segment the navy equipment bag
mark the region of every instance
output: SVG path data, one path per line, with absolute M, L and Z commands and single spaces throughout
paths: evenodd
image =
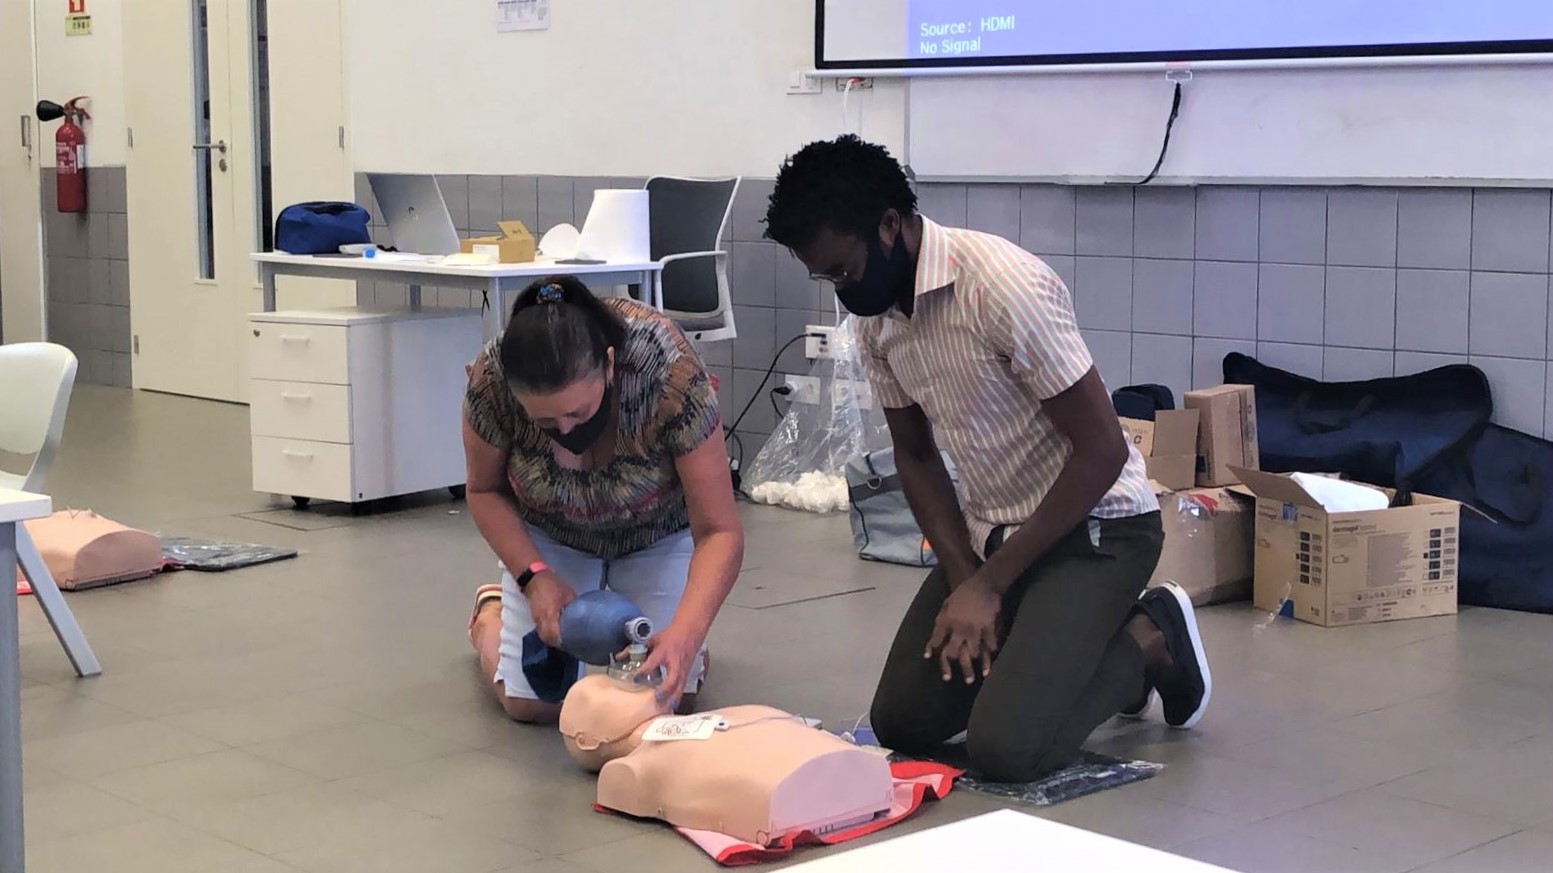
M 276 219 L 275 244 L 276 251 L 299 255 L 336 254 L 342 245 L 365 244 L 371 241 L 369 231 L 370 215 L 365 209 L 353 203 L 335 202 L 304 202 L 285 207 Z
M 1323 383 L 1264 365 L 1236 353 L 1224 360 L 1225 381 L 1256 386 L 1262 467 L 1272 472 L 1330 472 L 1397 490 L 1397 504 L 1404 505 L 1415 492 L 1456 500 L 1478 511 L 1462 513 L 1459 600 L 1463 604 L 1553 613 L 1553 514 L 1545 511 L 1553 494 L 1553 443 L 1488 422 L 1494 409 L 1487 380 L 1475 366 L 1455 365 L 1413 375 L 1351 383 Z

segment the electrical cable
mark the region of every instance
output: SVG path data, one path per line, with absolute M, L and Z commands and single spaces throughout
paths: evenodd
M 1156 178 L 1161 170 L 1169 149 L 1173 126 L 1179 115 L 1183 93 L 1183 82 L 1175 81 L 1171 109 L 1166 123 L 1162 146 L 1157 161 L 1147 176 L 1135 184 L 1139 186 L 1147 185 Z
M 761 381 L 753 391 L 749 400 L 729 428 L 730 432 L 736 434 L 739 426 L 752 407 L 771 378 L 782 355 L 795 344 L 806 340 L 810 334 L 806 332 L 794 337 L 785 343 L 775 354 Z
M 745 460 L 745 447 L 738 433 L 738 428 L 769 381 L 782 355 L 793 345 L 808 338 L 810 334 L 806 332 L 792 338 L 777 351 L 761 381 L 752 394 L 749 400 L 731 425 L 725 425 L 724 430 L 725 439 L 734 443 L 738 449 L 738 459 L 730 463 L 732 483 L 736 494 L 749 498 L 748 494 L 742 488 L 742 471 Z
M 768 393 L 773 410 L 777 420 L 782 419 L 783 413 L 777 402 L 777 396 L 788 397 L 792 394 L 792 387 L 785 385 L 772 388 Z

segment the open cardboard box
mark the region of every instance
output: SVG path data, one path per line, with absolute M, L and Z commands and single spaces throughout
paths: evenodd
M 1453 500 L 1413 494 L 1413 505 L 1360 512 L 1329 513 L 1291 477 L 1243 468 L 1233 469 L 1246 491 L 1256 498 L 1253 594 L 1256 607 L 1329 627 L 1456 613 L 1461 505 Z
M 1125 436 L 1145 459 L 1148 477 L 1171 491 L 1192 488 L 1196 483 L 1199 414 L 1197 410 L 1164 410 L 1157 412 L 1155 421 L 1121 418 L 1120 422 Z
M 1260 469 L 1260 456 L 1254 386 L 1230 384 L 1186 393 L 1183 406 L 1200 414 L 1198 446 L 1196 450 L 1201 459 L 1195 483 L 1202 487 L 1230 486 L 1239 481 L 1234 472 L 1235 468 Z
M 503 233 L 499 235 L 469 238 L 460 240 L 461 253 L 469 254 L 474 253 L 476 246 L 496 248 L 497 254 L 496 263 L 527 263 L 535 260 L 537 251 L 535 239 L 521 220 L 504 220 L 497 223 Z

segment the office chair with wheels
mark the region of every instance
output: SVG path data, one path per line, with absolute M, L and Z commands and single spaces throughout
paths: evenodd
M 663 265 L 652 288 L 649 303 L 672 318 L 690 338 L 706 343 L 737 337 L 728 274 L 728 252 L 723 249 L 723 235 L 741 179 L 693 179 L 655 176 L 646 182 L 650 206 L 651 257 Z
M 44 483 L 59 444 L 78 365 L 77 357 L 66 347 L 48 343 L 19 343 L 0 346 L 0 452 L 32 457 L 30 468 L 25 475 L 0 471 L 0 488 L 45 494 Z M 16 526 L 18 562 L 37 599 L 78 674 L 84 678 L 101 674 L 100 665 L 24 525 Z M 8 591 L 3 596 L 15 596 Z

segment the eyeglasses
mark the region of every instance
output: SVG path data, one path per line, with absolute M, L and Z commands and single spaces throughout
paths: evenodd
M 844 271 L 839 275 L 811 272 L 809 276 L 811 280 L 817 281 L 834 285 L 843 285 L 848 284 L 852 281 L 848 275 Z

